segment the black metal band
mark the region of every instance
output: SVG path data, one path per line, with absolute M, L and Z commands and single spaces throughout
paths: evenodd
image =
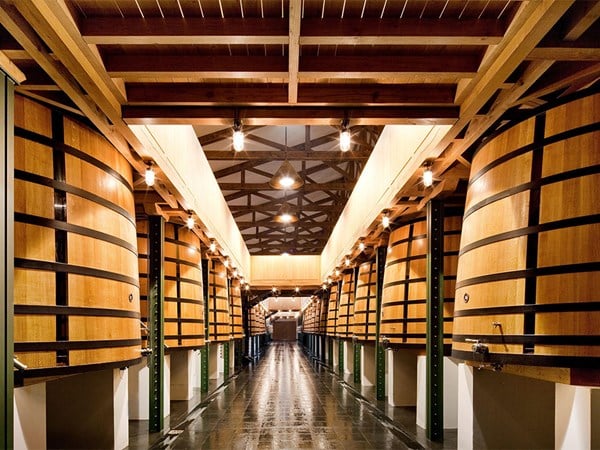
M 64 221 L 46 218 L 23 213 L 15 213 L 15 221 L 22 223 L 40 226 L 57 230 L 65 231 L 69 233 L 73 233 L 96 239 L 119 246 L 128 250 L 137 257 L 137 251 L 136 246 L 129 242 L 109 234 L 92 229 L 72 224 Z
M 125 209 L 97 195 L 90 192 L 63 182 L 54 180 L 43 176 L 15 169 L 15 179 L 29 182 L 52 188 L 67 193 L 72 194 L 98 204 L 117 213 L 125 218 L 135 226 L 135 218 Z
M 487 354 L 483 357 L 473 352 L 463 351 L 452 349 L 452 357 L 463 360 L 469 360 L 483 362 L 491 364 L 510 364 L 534 366 L 564 367 L 573 368 L 598 368 L 600 365 L 600 357 L 590 357 L 542 355 L 530 354 L 523 355 L 521 354 L 507 354 L 491 353 Z
M 15 258 L 15 267 L 27 269 L 32 269 L 63 273 L 67 273 L 106 279 L 117 281 L 129 284 L 139 288 L 139 283 L 137 279 L 124 275 L 103 270 L 63 263 L 46 261 L 32 260 L 21 258 Z
M 20 127 L 15 126 L 15 137 L 19 137 L 52 148 L 65 154 L 69 154 L 79 159 L 87 162 L 110 175 L 116 179 L 131 192 L 133 192 L 133 188 L 125 177 L 108 165 L 88 154 L 78 149 L 65 144 L 62 139 L 58 140 L 53 128 L 53 138 L 48 137 Z M 62 119 L 61 121 L 61 131 L 62 129 Z
M 577 312 L 589 312 L 600 311 L 600 300 L 583 303 L 579 302 L 564 302 L 552 304 L 534 304 L 480 308 L 467 309 L 458 311 L 454 311 L 454 317 L 459 317 L 507 315 L 512 314 L 535 313 Z
M 543 267 L 506 272 L 481 276 L 463 280 L 456 282 L 456 289 L 473 285 L 497 281 L 501 281 L 540 276 L 549 275 L 554 275 L 572 273 L 600 271 L 600 262 L 593 262 L 589 263 L 583 263 L 566 265 Z
M 479 340 L 484 343 L 497 344 L 526 344 L 531 343 L 536 344 L 561 346 L 565 345 L 588 346 L 600 346 L 600 335 L 541 335 L 537 334 L 517 335 L 487 335 L 471 334 L 467 335 L 459 334 L 454 334 L 452 337 L 454 342 L 463 342 L 467 339 L 472 339 Z
M 140 319 L 140 313 L 137 311 L 102 308 L 94 308 L 56 305 L 17 305 L 19 304 L 13 306 L 15 314 L 32 315 L 57 315 L 59 314 L 71 316 L 86 316 L 127 318 Z
M 135 365 L 141 362 L 142 358 L 140 357 L 134 359 L 104 363 L 101 363 L 82 365 L 60 366 L 47 368 L 28 368 L 24 373 L 25 378 L 38 378 L 77 374 L 90 371 L 94 371 L 115 368 L 123 368 Z
M 68 350 L 85 350 L 122 347 L 139 346 L 141 345 L 141 339 L 122 339 L 120 340 L 96 340 L 74 341 L 59 341 L 37 342 L 15 342 L 15 352 L 36 352 L 45 351 Z

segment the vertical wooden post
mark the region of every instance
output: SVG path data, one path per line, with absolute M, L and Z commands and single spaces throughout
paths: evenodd
M 427 304 L 426 377 L 427 424 L 426 433 L 429 439 L 435 441 L 443 441 L 443 310 L 444 294 L 443 290 L 444 218 L 443 203 L 439 200 L 430 200 L 427 205 L 427 222 L 428 242 L 427 265 Z
M 152 432 L 162 431 L 164 424 L 164 334 L 163 330 L 164 318 L 164 219 L 160 216 L 150 216 L 148 240 L 149 246 L 148 270 L 149 278 L 148 297 L 149 319 L 149 342 L 152 352 L 149 359 L 150 384 L 150 406 L 149 429 Z
M 385 396 L 385 351 L 380 341 L 380 331 L 381 317 L 382 301 L 383 283 L 387 253 L 387 246 L 381 246 L 377 248 L 376 261 L 377 276 L 376 285 L 376 340 L 375 344 L 376 348 L 376 396 L 377 400 L 383 400 Z
M 207 393 L 209 388 L 209 348 L 210 344 L 209 339 L 209 259 L 202 259 L 202 282 L 204 305 L 204 326 L 205 344 L 202 348 L 201 357 L 201 392 Z
M 2 187 L 2 195 L 0 199 L 0 215 L 1 231 L 0 248 L 2 269 L 0 273 L 0 288 L 2 292 L 2 301 L 0 307 L 0 373 L 1 382 L 0 397 L 0 448 L 13 448 L 13 390 L 14 386 L 13 365 L 13 283 L 14 261 L 14 137 L 13 133 L 14 109 L 14 82 L 0 70 L 0 80 L 2 86 L 0 90 L 0 107 L 2 111 L 2 120 L 0 120 L 1 151 L 0 166 L 0 183 Z

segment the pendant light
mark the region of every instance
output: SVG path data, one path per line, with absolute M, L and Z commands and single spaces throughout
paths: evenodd
M 300 188 L 305 182 L 287 159 L 287 126 L 285 129 L 285 159 L 277 171 L 273 175 L 269 181 L 269 185 L 275 189 L 292 190 Z
M 294 213 L 294 212 L 285 199 L 281 206 L 276 215 L 273 219 L 273 221 L 286 225 L 297 222 L 298 218 Z

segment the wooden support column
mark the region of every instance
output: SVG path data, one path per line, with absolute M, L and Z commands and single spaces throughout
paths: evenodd
M 204 327 L 205 343 L 201 351 L 201 392 L 206 393 L 208 392 L 209 384 L 209 349 L 210 345 L 209 338 L 209 284 L 209 260 L 205 259 L 202 259 L 202 280 L 204 307 Z
M 387 246 L 381 246 L 377 248 L 376 261 L 377 274 L 376 287 L 376 340 L 375 344 L 376 348 L 376 396 L 377 400 L 383 400 L 385 397 L 385 386 L 386 382 L 385 377 L 385 351 L 380 342 L 380 330 L 381 316 L 382 300 L 383 284 L 385 265 L 387 254 Z
M 0 448 L 13 448 L 13 389 L 14 385 L 13 370 L 13 282 L 14 260 L 14 144 L 13 132 L 14 106 L 14 83 L 4 72 L 0 71 L 0 107 L 2 111 L 2 120 L 0 120 L 0 154 L 0 183 L 2 187 L 2 194 L 0 198 L 0 218 L 1 228 L 0 251 L 1 255 L 0 288 L 2 292 L 2 301 L 0 307 L 0 376 L 2 380 L 0 390 Z
M 427 305 L 426 374 L 426 385 L 427 423 L 426 432 L 428 439 L 435 441 L 443 441 L 443 311 L 444 294 L 443 285 L 443 259 L 444 249 L 443 243 L 444 213 L 442 200 L 429 200 L 427 207 L 427 226 L 428 242 L 427 265 Z
M 162 216 L 149 216 L 149 247 L 148 270 L 149 278 L 148 297 L 149 319 L 149 345 L 152 351 L 149 360 L 149 366 L 150 378 L 149 382 L 150 392 L 149 426 L 150 432 L 160 432 L 164 426 L 164 369 L 165 359 L 163 326 L 164 322 L 164 220 Z

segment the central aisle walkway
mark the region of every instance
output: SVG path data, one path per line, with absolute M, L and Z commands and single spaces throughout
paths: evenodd
M 265 356 L 254 369 L 246 369 L 208 404 L 191 414 L 179 430 L 171 431 L 171 437 L 154 448 L 251 449 L 288 449 L 299 448 L 322 449 L 402 449 L 420 447 L 392 427 L 381 421 L 371 413 L 371 409 L 341 386 L 336 378 L 327 371 L 313 368 L 296 343 L 274 342 L 267 351 Z

